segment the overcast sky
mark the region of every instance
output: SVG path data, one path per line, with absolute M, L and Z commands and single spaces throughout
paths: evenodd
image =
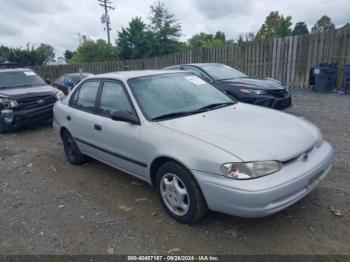
M 208 32 L 213 33 L 219 30 L 226 32 L 227 38 L 236 38 L 238 34 L 248 32 L 256 32 L 264 21 L 270 11 L 277 10 L 286 16 L 291 14 L 293 23 L 300 21 L 306 22 L 309 28 L 323 15 L 327 14 L 337 26 L 341 26 L 350 20 L 350 0 L 164 0 L 167 7 L 175 16 L 182 26 L 182 40 L 187 39 L 197 32 Z M 65 49 L 75 50 L 80 42 L 77 34 L 88 35 L 91 39 L 106 38 L 104 27 L 99 21 L 103 11 L 96 0 L 0 0 L 0 44 L 19 47 L 25 47 L 28 42 L 37 45 L 43 42 L 54 46 L 57 56 L 61 55 Z M 141 16 L 146 22 L 149 15 L 149 6 L 154 0 L 113 0 L 116 9 L 110 13 L 111 17 L 112 29 L 111 33 L 113 41 L 121 27 L 125 27 L 134 16 Z

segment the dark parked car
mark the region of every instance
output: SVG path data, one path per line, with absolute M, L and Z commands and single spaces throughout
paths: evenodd
M 54 105 L 57 100 L 61 100 L 65 97 L 63 93 L 57 89 L 47 84 L 44 80 L 31 70 L 12 63 L 0 64 L 0 133 L 4 133 L 7 131 L 29 124 L 36 122 L 52 120 L 53 116 L 52 110 Z
M 289 90 L 280 82 L 274 79 L 268 78 L 258 78 L 250 77 L 236 69 L 223 64 L 209 63 L 200 63 L 196 64 L 191 64 L 177 65 L 165 68 L 165 69 L 178 70 L 183 70 L 188 71 L 200 77 L 213 85 L 220 90 L 225 92 L 230 96 L 239 101 L 263 106 L 278 109 L 283 109 L 291 106 L 291 96 Z
M 65 74 L 61 76 L 57 79 L 54 82 L 53 86 L 60 90 L 66 95 L 71 91 L 73 87 L 77 84 L 83 79 L 94 74 L 89 73 L 72 73 L 70 74 Z

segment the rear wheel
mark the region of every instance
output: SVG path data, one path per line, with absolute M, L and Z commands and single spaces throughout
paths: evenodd
M 204 198 L 199 186 L 189 171 L 182 166 L 174 162 L 167 162 L 160 167 L 157 173 L 156 182 L 156 190 L 162 205 L 166 211 L 171 217 L 179 222 L 187 224 L 192 224 L 205 215 L 207 211 L 207 206 Z
M 65 130 L 62 135 L 62 139 L 64 146 L 65 153 L 67 158 L 71 163 L 75 165 L 79 165 L 84 163 L 87 161 L 87 157 L 83 154 L 81 153 L 79 148 L 71 134 L 70 135 L 69 131 Z

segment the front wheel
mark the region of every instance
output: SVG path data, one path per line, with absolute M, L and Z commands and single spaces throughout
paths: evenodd
M 80 150 L 74 139 L 70 133 L 68 132 L 70 131 L 65 130 L 62 135 L 62 139 L 66 156 L 69 161 L 70 162 L 75 165 L 79 165 L 85 163 L 87 160 L 86 156 L 80 152 Z
M 7 132 L 7 129 L 4 119 L 0 117 L 0 134 L 3 134 Z
M 172 162 L 167 162 L 160 167 L 157 173 L 156 182 L 156 190 L 162 205 L 166 211 L 171 217 L 179 222 L 187 224 L 192 224 L 205 215 L 207 211 L 207 206 L 204 198 L 199 186 L 189 171 L 179 164 Z

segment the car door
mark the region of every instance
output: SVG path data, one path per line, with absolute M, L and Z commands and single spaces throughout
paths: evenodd
M 94 140 L 95 131 L 94 126 L 94 121 L 96 109 L 96 104 L 99 87 L 101 83 L 99 80 L 91 80 L 83 83 L 77 88 L 71 98 L 69 103 L 70 109 L 67 113 L 68 130 L 70 131 L 78 145 L 81 151 L 89 155 L 96 155 L 96 148 L 90 145 Z
M 111 116 L 111 112 L 115 110 L 125 110 L 137 115 L 132 104 L 128 94 L 123 84 L 118 81 L 104 81 L 102 85 L 99 93 L 98 108 L 95 119 L 95 145 L 100 149 L 99 152 L 98 158 L 118 168 L 135 175 L 141 177 L 146 173 L 144 169 L 148 166 L 144 162 L 141 156 L 140 141 L 140 137 L 141 125 L 133 124 L 126 122 L 112 120 Z

